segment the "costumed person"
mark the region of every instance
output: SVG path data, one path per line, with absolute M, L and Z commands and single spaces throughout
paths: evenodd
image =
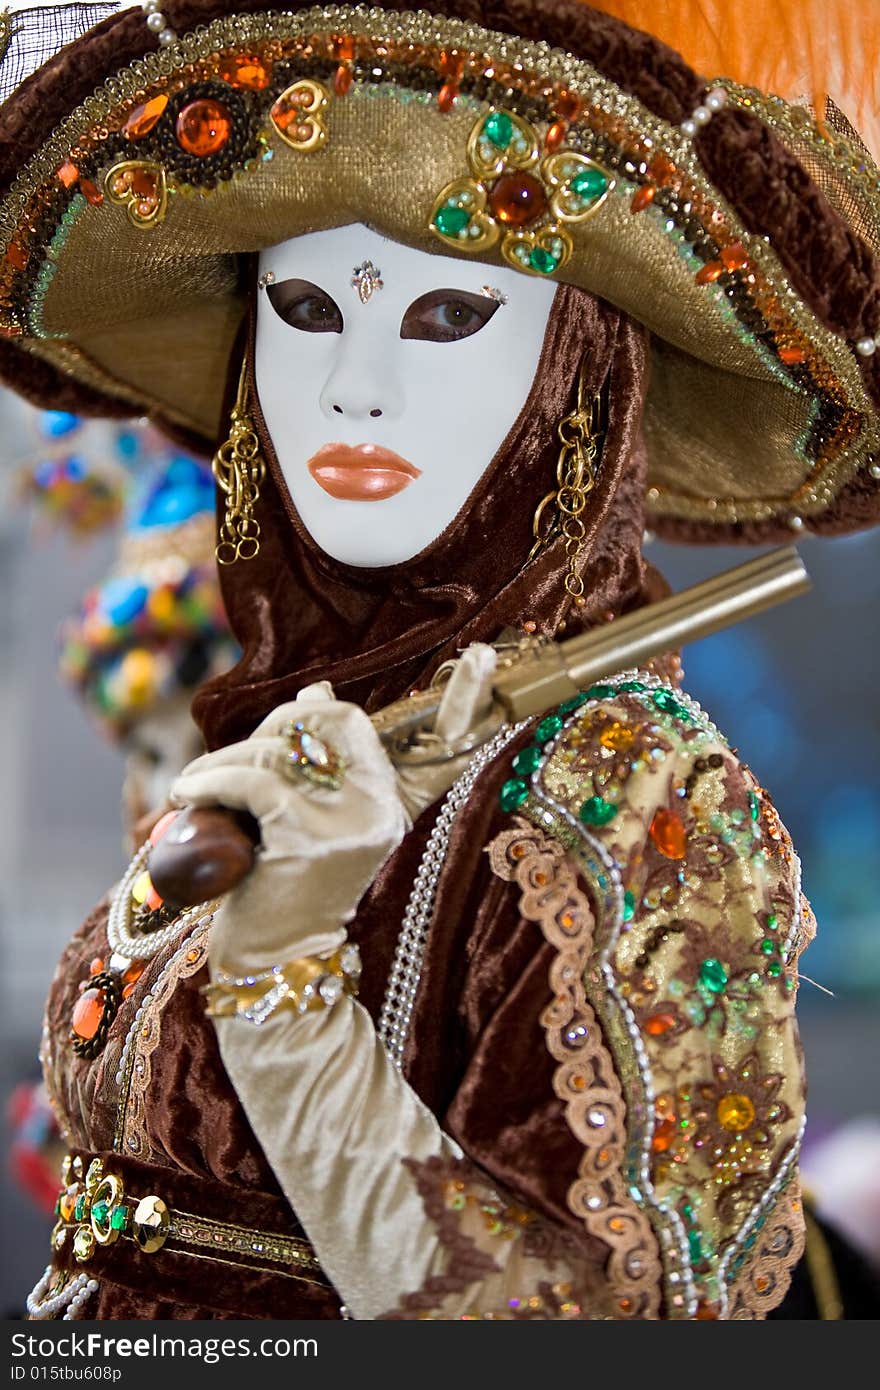
M 185 910 L 133 901 L 148 846 L 64 952 L 47 1005 L 43 1066 L 69 1145 L 50 1265 L 27 1304 L 34 1318 L 761 1318 L 781 1304 L 805 1237 L 796 1170 L 805 1101 L 794 1012 L 798 957 L 813 931 L 796 856 L 771 800 L 701 709 L 677 688 L 674 659 L 599 682 L 545 714 L 478 741 L 497 663 L 521 645 L 594 628 L 648 603 L 659 589 L 640 556 L 643 525 L 677 538 L 761 541 L 865 525 L 876 515 L 880 312 L 874 168 L 829 104 L 821 130 L 808 111 L 696 72 L 658 39 L 570 0 L 428 0 L 421 9 L 288 6 L 149 2 L 105 21 L 51 57 L 7 99 L 0 118 L 4 243 L 2 373 L 23 392 L 96 410 L 141 412 L 218 453 L 218 551 L 226 606 L 243 658 L 195 700 L 209 749 L 174 785 L 179 807 L 228 808 L 257 822 L 254 868 L 224 898 Z M 425 762 L 391 763 L 370 716 L 440 677 L 448 678 Z M 184 817 L 155 828 L 157 854 Z M 844 27 L 858 7 L 823 6 Z

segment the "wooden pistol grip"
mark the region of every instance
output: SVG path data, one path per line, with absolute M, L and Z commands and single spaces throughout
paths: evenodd
M 148 869 L 153 885 L 164 902 L 177 908 L 186 908 L 212 900 L 229 892 L 243 880 L 253 867 L 260 838 L 258 824 L 252 816 L 218 807 L 190 808 L 181 811 L 149 854 Z

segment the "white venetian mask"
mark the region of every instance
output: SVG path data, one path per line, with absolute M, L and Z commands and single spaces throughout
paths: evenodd
M 556 285 L 509 269 L 424 253 L 387 240 L 360 224 L 301 236 L 261 253 L 255 365 L 258 395 L 280 467 L 300 519 L 317 544 L 336 560 L 361 567 L 394 565 L 416 556 L 441 534 L 458 513 L 519 416 L 536 373 Z

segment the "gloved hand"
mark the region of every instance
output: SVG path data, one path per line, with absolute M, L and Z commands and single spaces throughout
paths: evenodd
M 345 927 L 381 866 L 399 844 L 414 818 L 453 783 L 470 755 L 438 765 L 410 769 L 399 779 L 367 716 L 357 705 L 336 701 L 328 683 L 306 687 L 295 701 L 273 710 L 248 740 L 200 757 L 186 768 L 172 788 L 172 799 L 179 805 L 218 806 L 250 812 L 260 824 L 261 846 L 253 872 L 225 898 L 213 920 L 211 959 L 233 974 L 261 970 L 292 958 L 334 951 L 345 938 Z M 434 730 L 447 741 L 464 733 L 487 706 L 496 656 L 491 648 L 475 644 L 463 655 L 448 683 Z M 285 765 L 290 746 L 284 730 L 298 722 L 344 765 L 338 788 L 320 785 Z

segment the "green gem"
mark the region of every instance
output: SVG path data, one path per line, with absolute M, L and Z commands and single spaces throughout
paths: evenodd
M 631 921 L 635 913 L 635 895 L 630 891 L 626 891 L 624 897 L 623 920 L 626 922 Z
M 510 779 L 502 786 L 499 798 L 501 809 L 506 812 L 512 812 L 519 808 L 527 798 L 529 794 L 529 789 L 526 783 L 518 779 Z
M 719 994 L 723 992 L 728 982 L 728 975 L 721 962 L 714 958 L 709 958 L 703 961 L 699 974 L 699 983 L 712 994 Z
M 471 215 L 466 209 L 453 204 L 447 204 L 436 213 L 434 225 L 442 235 L 450 237 L 458 237 L 459 233 L 467 227 L 471 219 Z
M 561 731 L 563 727 L 563 720 L 558 715 L 554 714 L 545 717 L 537 726 L 535 730 L 535 743 L 544 744 L 555 738 Z
M 612 698 L 617 692 L 616 687 L 608 684 L 596 684 L 591 687 L 587 693 L 589 699 L 601 699 Z
M 688 1243 L 691 1262 L 695 1265 L 701 1263 L 704 1257 L 702 1248 L 700 1231 L 696 1230 L 692 1230 L 688 1232 Z
M 761 943 L 760 949 L 762 953 L 769 956 L 775 954 L 776 948 L 776 943 L 768 938 Z
M 482 134 L 497 148 L 503 150 L 507 148 L 512 138 L 514 129 L 513 121 L 508 113 L 500 111 L 490 113 L 483 125 Z
M 643 693 L 649 688 L 641 682 L 633 681 L 628 681 L 620 684 L 617 688 L 618 692 L 637 693 Z
M 612 821 L 618 813 L 618 807 L 599 796 L 594 796 L 588 800 L 581 806 L 579 816 L 582 822 L 588 825 L 599 827 L 606 825 Z
M 543 750 L 539 747 L 533 745 L 520 751 L 513 761 L 513 770 L 521 777 L 528 777 L 538 769 L 543 757 Z
M 759 814 L 759 804 L 756 795 L 751 791 L 749 795 L 750 811 L 752 820 L 757 822 Z
M 110 1225 L 113 1230 L 124 1231 L 128 1225 L 129 1215 L 128 1209 L 123 1205 L 118 1205 L 112 1209 L 110 1216 Z
M 584 167 L 570 182 L 570 189 L 584 202 L 593 202 L 605 192 L 608 186 L 608 178 L 601 169 L 594 167 Z
M 778 924 L 778 918 L 776 914 L 770 914 L 767 919 L 767 929 L 771 931 L 776 931 Z
M 681 719 L 689 719 L 689 713 L 670 691 L 660 690 L 655 693 L 652 698 L 653 704 L 662 711 Z
M 54 1214 L 60 1216 L 61 1195 L 59 1194 L 54 1207 Z
M 93 1204 L 91 1210 L 91 1215 L 100 1226 L 106 1224 L 110 1209 L 108 1201 L 99 1201 Z
M 80 1193 L 76 1199 L 74 1209 L 74 1220 L 78 1222 L 82 1221 L 84 1217 L 86 1208 L 86 1197 L 84 1193 Z
M 758 1237 L 756 1232 L 751 1233 L 743 1243 L 743 1247 L 746 1251 L 752 1249 L 755 1245 Z
M 556 270 L 559 262 L 551 253 L 542 247 L 536 245 L 529 256 L 529 266 L 535 271 L 543 275 L 550 275 Z
M 563 717 L 576 711 L 582 707 L 588 701 L 589 697 L 585 691 L 560 704 L 558 708 L 558 714 Z
M 782 964 L 778 961 L 772 961 L 768 967 L 768 974 L 773 978 L 778 978 L 782 972 Z

